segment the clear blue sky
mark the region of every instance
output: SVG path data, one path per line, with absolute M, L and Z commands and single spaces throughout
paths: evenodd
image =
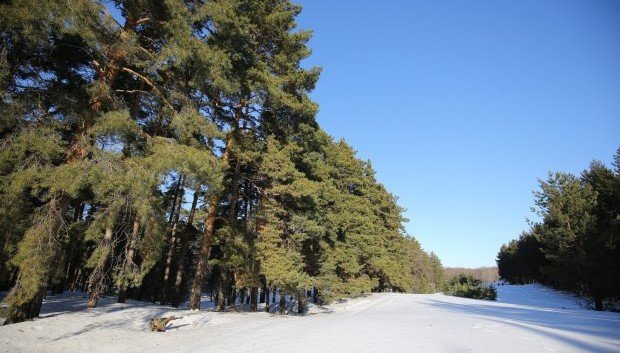
M 438 0 L 412 1 L 298 0 L 305 7 L 298 19 L 299 28 L 315 30 L 310 44 L 314 54 L 303 64 L 323 67 L 323 73 L 313 97 L 320 105 L 319 122 L 333 137 L 345 139 L 357 149 L 360 157 L 371 160 L 381 182 L 398 197 L 400 205 L 406 208 L 407 231 L 418 239 L 426 250 L 436 252 L 446 266 L 492 266 L 499 247 L 528 228 L 525 218 L 535 218 L 529 208 L 534 204 L 531 191 L 537 189 L 537 179 L 546 177 L 548 171 L 581 172 L 594 157 L 610 165 L 614 152 L 620 145 L 620 0 Z
M 323 66 L 324 72 L 313 97 L 320 105 L 319 122 L 335 138 L 344 138 L 358 150 L 360 157 L 371 159 L 379 179 L 397 196 L 410 221 L 405 228 L 427 249 L 435 251 L 447 266 L 472 266 L 492 265 L 500 245 L 527 229 L 526 217 L 534 218 L 530 210 L 533 203 L 531 191 L 537 188 L 537 178 L 545 178 L 549 169 L 578 173 L 594 158 L 610 163 L 616 148 L 620 147 L 620 0 L 435 1 L 400 1 L 306 0 L 298 2 L 305 7 L 298 21 L 301 28 L 315 30 L 311 45 L 314 54 L 305 64 Z

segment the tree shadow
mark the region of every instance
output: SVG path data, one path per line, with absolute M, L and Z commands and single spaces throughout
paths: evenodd
M 81 292 L 65 292 L 63 293 L 46 297 L 43 304 L 39 318 L 48 318 L 57 316 L 66 313 L 96 311 L 100 313 L 109 313 L 121 311 L 130 308 L 139 308 L 152 307 L 157 304 L 145 302 L 129 300 L 125 303 L 118 303 L 116 296 L 102 296 L 99 301 L 97 307 L 91 310 L 87 306 L 88 294 Z M 171 311 L 177 309 L 170 307 L 166 307 Z
M 495 322 L 518 327 L 591 352 L 599 352 L 620 351 L 620 314 L 606 312 L 595 312 L 578 309 L 564 309 L 497 303 L 483 303 L 471 298 L 468 303 L 456 303 L 430 299 L 423 302 L 423 304 L 453 312 L 479 316 Z
M 89 324 L 76 331 L 67 333 L 52 339 L 52 341 L 58 341 L 80 335 L 92 331 L 108 328 L 135 330 L 136 328 L 136 322 L 138 323 L 137 327 L 141 327 L 136 331 L 150 331 L 148 322 L 155 317 L 160 317 L 172 311 L 166 308 L 162 308 L 152 312 L 140 319 L 130 319 L 125 322 L 119 322 L 119 318 L 111 318 L 107 320 Z M 190 324 L 178 324 L 174 327 L 178 328 Z M 97 310 L 97 312 L 93 312 L 94 315 L 100 315 L 100 310 Z
M 96 308 L 90 309 L 87 306 L 88 294 L 80 292 L 66 292 L 46 297 L 40 314 L 39 319 L 45 319 L 55 317 L 64 314 L 72 313 L 80 315 L 86 319 L 108 313 L 112 313 L 126 311 L 132 311 L 136 309 L 147 309 L 142 317 L 129 317 L 125 318 L 116 316 L 112 316 L 102 321 L 93 322 L 84 326 L 77 331 L 66 333 L 50 340 L 54 341 L 59 341 L 89 332 L 106 328 L 120 328 L 130 330 L 145 331 L 149 331 L 149 322 L 151 318 L 164 316 L 170 313 L 178 312 L 179 310 L 171 307 L 161 306 L 151 303 L 129 300 L 125 303 L 117 303 L 117 297 L 113 296 L 102 296 Z M 169 327 L 179 328 L 190 324 L 177 324 Z
M 173 324 L 171 325 L 166 328 L 167 330 L 176 329 L 187 326 L 191 326 L 191 324 Z

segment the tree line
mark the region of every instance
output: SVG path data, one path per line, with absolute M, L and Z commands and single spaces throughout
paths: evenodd
M 37 317 L 45 294 L 71 290 L 88 292 L 88 307 L 96 307 L 101 294 L 116 294 L 120 303 L 130 298 L 177 306 L 187 300 L 190 309 L 199 309 L 203 290 L 214 291 L 219 310 L 246 300 L 252 311 L 278 293 L 282 309 L 287 295 L 298 298 L 298 310 L 302 311 L 310 288 L 316 302 L 373 291 L 438 291 L 444 276 L 439 258 L 422 250 L 419 243 L 404 232 L 402 210 L 394 197 L 376 179 L 371 163 L 357 158 L 354 149 L 343 140 L 335 141 L 314 120 L 319 106 L 308 97 L 319 77 L 320 68 L 306 68 L 300 63 L 309 56 L 310 31 L 296 29 L 295 19 L 302 8 L 285 0 L 107 0 L 14 0 L 0 3 L 0 241 L 0 290 L 8 290 L 6 324 Z
M 444 273 L 446 278 L 451 278 L 460 275 L 468 275 L 485 283 L 495 282 L 499 279 L 498 270 L 497 266 L 491 266 L 487 267 L 468 268 L 458 267 L 444 267 Z
M 550 173 L 547 179 L 539 181 L 540 189 L 535 192 L 535 209 L 542 221 L 532 223 L 531 229 L 501 247 L 497 257 L 497 261 L 500 277 L 510 282 L 518 284 L 540 282 L 593 298 L 596 310 L 603 310 L 604 299 L 618 299 L 620 295 L 620 148 L 615 155 L 613 169 L 598 161 L 594 161 L 578 176 L 568 173 Z

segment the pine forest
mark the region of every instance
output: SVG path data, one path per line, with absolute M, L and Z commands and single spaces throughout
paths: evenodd
M 279 300 L 282 311 L 287 300 L 296 299 L 300 313 L 308 300 L 321 303 L 374 291 L 431 293 L 440 290 L 443 275 L 440 260 L 404 232 L 402 210 L 395 197 L 377 180 L 371 162 L 358 159 L 352 146 L 325 133 L 314 119 L 319 106 L 309 98 L 322 69 L 301 64 L 310 54 L 310 31 L 296 29 L 295 19 L 302 8 L 285 0 L 158 1 L 118 0 L 107 3 L 89 0 L 16 1 L 0 5 L 0 220 L 1 227 L 0 290 L 9 290 L 6 323 L 20 322 L 38 316 L 46 292 L 87 291 L 89 308 L 96 307 L 100 296 L 113 293 L 121 303 L 129 298 L 175 306 L 187 301 L 190 309 L 200 309 L 202 292 L 212 292 L 221 311 L 240 299 L 256 311 L 258 302 Z M 124 22 L 117 21 L 108 6 L 120 9 Z

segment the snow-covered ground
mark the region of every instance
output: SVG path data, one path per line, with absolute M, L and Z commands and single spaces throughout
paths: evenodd
M 105 298 L 95 310 L 86 309 L 84 295 L 68 293 L 46 299 L 41 318 L 28 322 L 0 327 L 0 352 L 79 352 L 83 353 L 110 352 L 270 352 L 502 352 L 620 352 L 620 313 L 584 310 L 574 297 L 537 285 L 500 286 L 498 301 L 493 302 L 451 297 L 440 294 L 424 295 L 400 294 L 375 294 L 326 307 L 312 307 L 306 316 L 283 316 L 263 313 L 172 310 L 166 307 L 138 302 L 117 305 L 112 298 Z M 183 318 L 170 323 L 166 333 L 149 332 L 148 321 L 151 317 L 172 314 Z

